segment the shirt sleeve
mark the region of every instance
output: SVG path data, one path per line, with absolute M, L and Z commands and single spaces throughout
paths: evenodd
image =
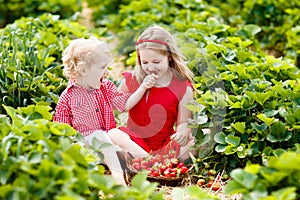
M 125 108 L 125 105 L 127 101 L 131 94 L 129 93 L 123 92 L 118 90 L 116 86 L 110 80 L 108 83 L 110 90 L 109 88 L 111 95 L 112 101 L 112 105 L 113 109 L 115 109 L 121 112 L 124 112 Z
M 55 114 L 53 118 L 53 121 L 57 122 L 64 123 L 71 125 L 71 117 L 70 108 L 68 103 L 68 99 L 66 94 L 67 93 L 63 92 L 60 97 L 56 107 L 55 110 Z

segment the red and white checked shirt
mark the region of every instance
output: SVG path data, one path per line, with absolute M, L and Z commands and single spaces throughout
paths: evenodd
M 54 116 L 53 121 L 70 124 L 72 127 L 85 136 L 86 136 L 97 130 L 102 130 L 107 131 L 111 129 L 116 127 L 113 109 L 116 109 L 122 112 L 124 111 L 125 104 L 130 94 L 118 91 L 114 83 L 107 79 L 103 79 L 100 89 L 90 90 L 77 85 L 76 86 L 74 81 L 70 81 L 67 88 L 63 91 L 60 97 L 56 107 L 56 111 Z

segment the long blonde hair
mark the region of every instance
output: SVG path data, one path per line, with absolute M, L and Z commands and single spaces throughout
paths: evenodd
M 146 74 L 142 68 L 139 53 L 139 49 L 151 49 L 159 51 L 164 55 L 168 55 L 170 59 L 169 66 L 174 74 L 181 80 L 189 80 L 192 84 L 192 80 L 193 74 L 189 69 L 186 64 L 184 55 L 182 54 L 177 45 L 173 36 L 168 31 L 161 27 L 156 25 L 148 28 L 144 31 L 142 33 L 138 39 L 136 43 L 136 50 L 137 54 L 136 65 L 134 72 L 137 78 L 137 80 L 140 84 L 146 76 Z

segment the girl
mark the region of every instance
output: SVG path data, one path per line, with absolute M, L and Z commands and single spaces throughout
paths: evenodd
M 70 125 L 84 136 L 86 142 L 89 146 L 94 138 L 104 142 L 111 142 L 107 136 L 107 131 L 116 127 L 114 116 L 113 109 L 123 110 L 127 99 L 129 95 L 123 92 L 119 92 L 113 83 L 105 78 L 107 71 L 107 67 L 112 58 L 107 43 L 101 42 L 94 37 L 89 39 L 76 39 L 70 42 L 69 46 L 64 50 L 62 59 L 64 67 L 64 75 L 70 79 L 68 86 L 63 92 L 60 97 L 56 107 L 56 112 L 53 120 L 58 122 L 65 123 Z M 116 153 L 118 147 L 112 146 L 100 150 L 104 155 L 104 161 L 109 167 L 113 176 L 118 179 L 118 183 L 125 185 L 122 169 Z
M 126 103 L 125 108 L 129 113 L 127 127 L 122 127 L 109 131 L 109 136 L 113 142 L 124 150 L 130 152 L 133 156 L 138 157 L 146 156 L 149 152 L 163 154 L 168 153 L 171 149 L 175 151 L 181 160 L 188 158 L 188 154 L 187 150 L 193 143 L 193 138 L 191 134 L 191 130 L 188 126 L 187 122 L 192 113 L 183 106 L 193 99 L 192 74 L 185 64 L 184 58 L 170 33 L 161 27 L 155 26 L 145 30 L 138 39 L 136 43 L 137 58 L 135 71 L 122 73 L 125 79 L 120 86 L 121 91 L 132 94 Z

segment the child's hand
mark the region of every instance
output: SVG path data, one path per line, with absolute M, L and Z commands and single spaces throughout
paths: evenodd
M 179 144 L 181 145 L 179 146 L 185 146 L 189 141 L 193 139 L 193 136 L 191 134 L 187 134 L 187 132 L 185 131 L 179 131 L 175 133 L 171 136 L 171 139 L 173 139 Z
M 141 86 L 145 88 L 145 89 L 149 89 L 153 87 L 155 84 L 158 77 L 157 75 L 153 74 L 149 75 L 148 75 L 145 77 Z

